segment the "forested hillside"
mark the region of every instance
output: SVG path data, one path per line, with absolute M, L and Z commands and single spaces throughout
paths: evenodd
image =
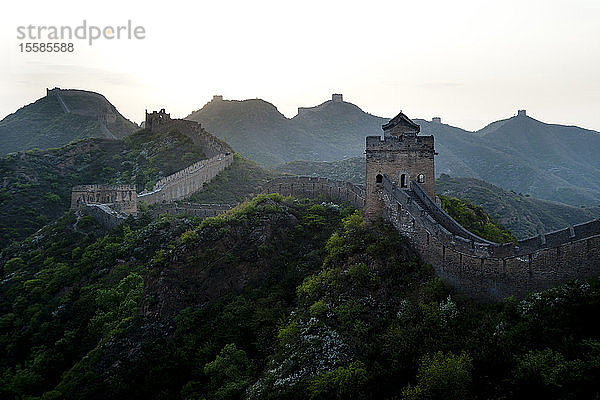
M 478 304 L 461 297 L 444 285 L 430 266 L 422 263 L 404 239 L 389 225 L 364 226 L 362 215 L 336 205 L 270 195 L 259 197 L 225 215 L 201 221 L 185 217 L 153 219 L 146 214 L 107 234 L 90 218 L 67 215 L 22 242 L 11 245 L 0 254 L 0 340 L 2 344 L 0 390 L 2 398 L 137 399 L 306 399 L 433 399 L 597 398 L 600 375 L 600 328 L 594 315 L 600 312 L 600 282 L 576 282 L 531 295 L 522 300 L 509 299 L 497 304 Z

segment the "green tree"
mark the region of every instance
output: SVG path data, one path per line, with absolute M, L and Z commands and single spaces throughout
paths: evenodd
M 463 400 L 469 398 L 470 389 L 472 378 L 472 358 L 467 354 L 455 355 L 452 353 L 445 354 L 439 351 L 432 356 L 425 356 L 421 360 L 417 375 L 418 384 L 415 386 L 408 385 L 402 392 L 402 400 L 418 400 L 422 399 L 433 400 L 437 399 L 444 400 Z
M 339 367 L 335 370 L 323 373 L 312 380 L 309 385 L 309 393 L 311 399 L 333 398 L 342 399 L 356 399 L 364 397 L 364 386 L 368 380 L 368 374 L 365 365 L 359 361 L 354 361 L 346 367 Z
M 473 233 L 485 239 L 499 243 L 517 242 L 516 237 L 508 230 L 495 221 L 482 207 L 473 204 L 466 200 L 438 195 L 441 201 L 441 206 L 447 213 L 463 227 Z
M 535 397 L 547 399 L 562 398 L 568 398 L 568 394 L 585 379 L 585 366 L 583 361 L 578 359 L 574 360 L 566 360 L 564 356 L 559 352 L 549 349 L 530 351 L 517 359 L 517 365 L 513 372 L 513 375 L 515 391 L 520 395 L 531 398 Z
M 105 289 L 99 289 L 97 294 L 96 301 L 99 307 L 95 315 L 90 321 L 90 331 L 93 333 L 106 333 L 115 327 L 122 321 L 138 314 L 143 294 L 143 277 L 137 273 L 132 272 L 120 281 L 116 287 Z
M 206 364 L 203 372 L 211 378 L 210 386 L 213 391 L 213 397 L 215 400 L 238 399 L 250 383 L 252 367 L 245 352 L 237 347 L 233 342 L 224 346 L 219 355 L 216 356 L 215 360 Z

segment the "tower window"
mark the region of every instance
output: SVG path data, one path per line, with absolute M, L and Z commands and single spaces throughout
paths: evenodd
M 400 181 L 400 185 L 402 188 L 406 188 L 408 187 L 407 176 L 406 174 L 401 174 Z
M 418 181 L 419 183 L 423 183 L 425 182 L 425 178 L 424 174 L 419 174 L 418 177 Z
M 376 177 L 376 183 L 382 183 L 383 181 L 383 176 L 380 174 L 379 173 Z

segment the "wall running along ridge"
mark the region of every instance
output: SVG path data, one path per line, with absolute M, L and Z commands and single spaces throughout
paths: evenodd
M 204 184 L 210 181 L 219 173 L 229 166 L 233 161 L 233 153 L 219 154 L 207 160 L 201 160 L 184 169 L 177 172 L 158 181 L 150 192 L 142 192 L 137 195 L 138 201 L 150 204 L 169 202 L 183 199 L 202 188 Z
M 107 204 L 85 204 L 78 210 L 85 214 L 94 217 L 98 222 L 102 226 L 107 229 L 112 229 L 116 227 L 126 220 L 128 216 L 127 214 L 121 212 L 115 211 L 112 207 Z
M 359 210 L 365 207 L 365 191 L 364 187 L 347 182 L 335 180 L 327 178 L 313 177 L 303 177 L 291 176 L 289 177 L 277 177 L 265 184 L 262 188 L 262 193 L 278 193 L 285 196 L 304 197 L 313 198 L 321 196 L 331 200 L 350 204 Z
M 80 185 L 72 187 L 71 200 L 71 210 L 80 209 L 86 205 L 99 204 L 104 204 L 109 205 L 114 210 L 128 214 L 133 214 L 137 213 L 137 195 L 135 185 L 120 185 L 96 184 L 94 185 Z
M 517 244 L 499 244 L 487 241 L 465 230 L 442 210 L 417 182 L 411 182 L 411 190 L 401 189 L 386 175 L 384 179 L 384 219 L 394 225 L 399 232 L 408 237 L 413 246 L 425 261 L 433 265 L 438 275 L 458 290 L 474 298 L 485 301 L 496 301 L 510 296 L 523 297 L 529 292 L 543 290 L 573 279 L 585 279 L 600 276 L 600 219 L 544 235 L 527 239 Z
M 383 184 L 383 218 L 390 223 L 402 234 L 406 236 L 425 262 L 432 264 L 438 275 L 460 292 L 482 301 L 496 301 L 511 296 L 522 298 L 529 292 L 542 290 L 573 279 L 586 279 L 600 275 L 600 220 L 596 220 L 547 234 L 525 239 L 517 244 L 499 244 L 488 241 L 469 232 L 443 211 L 419 184 L 413 181 L 408 189 L 402 189 L 385 174 Z M 364 188 L 350 183 L 326 178 L 298 177 L 279 177 L 269 182 L 262 190 L 266 193 L 276 192 L 285 195 L 313 198 L 323 196 L 331 200 L 349 203 L 359 209 L 364 208 Z
M 77 186 L 72 189 L 71 209 L 77 209 L 94 216 L 109 228 L 125 219 L 122 215 L 118 218 L 114 216 L 121 213 L 130 214 L 137 214 L 137 201 L 142 201 L 148 204 L 167 204 L 163 207 L 155 208 L 151 212 L 157 215 L 167 213 L 185 213 L 202 217 L 214 216 L 225 210 L 232 208 L 228 205 L 205 205 L 197 206 L 172 204 L 173 202 L 182 200 L 199 190 L 219 173 L 232 164 L 233 160 L 233 151 L 229 145 L 205 131 L 198 122 L 176 119 L 172 120 L 163 108 L 160 112 L 146 113 L 146 128 L 153 132 L 162 131 L 176 131 L 186 136 L 202 149 L 204 153 L 209 159 L 199 161 L 158 181 L 150 192 L 135 193 L 135 186 L 123 185 L 85 185 Z M 113 215 L 112 210 L 118 214 Z

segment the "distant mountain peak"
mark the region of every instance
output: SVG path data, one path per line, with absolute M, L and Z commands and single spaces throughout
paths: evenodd
M 201 108 L 189 114 L 185 119 L 191 120 L 210 125 L 206 119 L 220 119 L 229 116 L 238 116 L 235 118 L 242 118 L 248 121 L 255 120 L 267 120 L 271 121 L 276 120 L 287 119 L 277 108 L 276 106 L 269 102 L 262 99 L 229 100 L 225 99 L 220 95 L 215 95 L 212 100 L 208 102 Z
M 302 118 L 308 116 L 315 112 L 325 112 L 335 114 L 352 113 L 359 113 L 368 115 L 359 107 L 353 103 L 345 102 L 342 94 L 332 94 L 332 98 L 316 106 L 308 107 L 298 107 L 298 111 L 296 116 L 292 119 Z
M 52 89 L 46 88 L 45 96 L 32 103 L 21 108 L 0 121 L 0 140 L 3 144 L 0 155 L 27 149 L 58 147 L 66 144 L 74 140 L 89 137 L 96 137 L 113 139 L 122 138 L 137 130 L 138 126 L 125 118 L 118 111 L 102 94 L 91 91 L 76 89 L 62 89 L 56 87 Z

